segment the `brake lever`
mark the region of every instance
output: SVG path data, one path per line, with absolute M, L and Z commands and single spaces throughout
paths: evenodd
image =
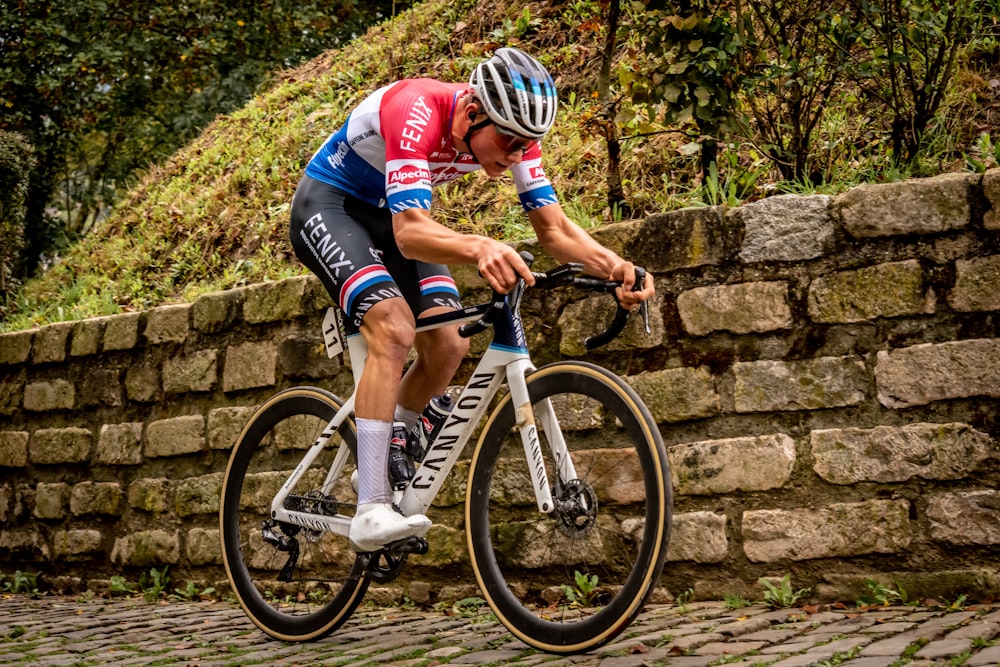
M 647 335 L 651 335 L 651 329 L 649 319 L 649 310 L 647 300 L 640 303 L 639 311 L 643 321 L 644 330 Z
M 640 316 L 642 317 L 644 329 L 647 335 L 651 335 L 651 329 L 649 321 L 649 313 L 648 300 L 643 300 L 639 306 Z M 635 280 L 632 291 L 640 291 L 644 287 L 646 275 L 646 270 L 642 267 L 635 267 Z

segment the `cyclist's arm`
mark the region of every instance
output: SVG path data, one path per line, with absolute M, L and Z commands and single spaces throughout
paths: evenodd
M 528 267 L 514 249 L 504 243 L 482 236 L 459 233 L 436 222 L 424 208 L 409 208 L 393 215 L 392 222 L 396 243 L 404 257 L 414 260 L 447 264 L 468 264 L 476 266 L 482 276 L 493 289 L 505 293 L 514 285 L 518 276 L 523 277 L 528 284 L 534 284 L 534 279 Z
M 567 217 L 558 202 L 528 212 L 529 219 L 543 248 L 559 262 L 578 262 L 584 264 L 584 271 L 589 274 L 622 282 L 618 295 L 624 306 L 629 307 L 652 296 L 655 291 L 651 275 L 647 274 L 644 287 L 639 291 L 631 292 L 634 281 L 634 265 L 600 244 Z

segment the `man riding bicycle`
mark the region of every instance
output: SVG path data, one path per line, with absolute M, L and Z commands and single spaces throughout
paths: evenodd
M 558 100 L 551 76 L 537 60 L 517 49 L 502 48 L 475 68 L 467 85 L 427 79 L 405 79 L 379 89 L 360 103 L 312 157 L 294 196 L 291 213 L 291 242 L 299 259 L 314 272 L 368 344 L 368 359 L 355 393 L 358 472 L 358 504 L 349 535 L 353 550 L 369 553 L 397 540 L 425 534 L 431 522 L 425 515 L 403 516 L 393 504 L 393 493 L 387 473 L 390 440 L 409 431 L 432 395 L 443 393 L 469 348 L 454 326 L 415 333 L 415 319 L 460 308 L 459 295 L 446 264 L 472 264 L 493 289 L 505 294 L 521 278 L 533 285 L 531 270 L 511 246 L 484 236 L 458 233 L 434 221 L 430 214 L 432 188 L 481 168 L 493 179 L 511 172 L 521 202 L 543 248 L 559 262 L 580 262 L 588 274 L 622 282 L 616 297 L 628 309 L 654 294 L 653 282 L 648 272 L 642 289 L 633 292 L 634 266 L 592 239 L 565 215 L 541 166 L 540 140 L 552 128 Z M 410 348 L 418 353 L 404 377 L 403 370 Z

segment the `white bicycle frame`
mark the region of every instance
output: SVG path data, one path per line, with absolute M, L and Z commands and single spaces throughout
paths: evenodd
M 455 402 L 454 407 L 397 503 L 404 515 L 423 513 L 429 508 L 500 387 L 506 381 L 515 412 L 515 422 L 519 431 L 540 512 L 548 515 L 555 509 L 539 440 L 538 425 L 535 421 L 525 376 L 536 369 L 529 358 L 518 309 L 523 287 L 519 284 L 508 299 L 513 305 L 504 308 L 493 327 L 493 340 Z M 329 516 L 286 509 L 285 502 L 289 494 L 355 408 L 353 394 L 338 411 L 275 496 L 271 504 L 271 516 L 274 520 L 298 525 L 314 531 L 322 531 L 347 537 L 351 518 L 344 515 Z M 365 365 L 367 346 L 363 337 L 357 333 L 345 336 L 339 310 L 331 306 L 324 321 L 324 333 L 331 358 L 342 351 L 342 341 L 346 341 L 351 360 L 356 389 Z M 554 410 L 547 399 L 536 406 L 541 428 L 545 433 L 561 480 L 577 479 Z M 447 318 L 438 317 L 430 324 L 416 323 L 419 331 L 476 320 L 485 310 L 482 306 L 459 311 Z M 349 447 L 341 444 L 320 491 L 328 495 L 342 474 L 349 455 Z

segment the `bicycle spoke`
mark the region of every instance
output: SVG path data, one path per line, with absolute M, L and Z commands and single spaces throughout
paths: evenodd
M 323 391 L 299 388 L 277 395 L 254 416 L 233 452 L 224 487 L 222 517 L 225 564 L 238 599 L 250 618 L 270 635 L 283 639 L 299 640 L 319 637 L 333 630 L 348 617 L 361 598 L 368 583 L 354 553 L 344 537 L 271 519 L 271 502 L 309 448 L 325 429 L 340 403 Z M 285 500 L 285 509 L 326 516 L 353 516 L 357 498 L 349 481 L 354 458 L 329 488 L 323 487 L 338 447 L 353 447 L 353 431 L 344 426 L 307 470 Z
M 536 422 L 542 424 L 538 438 L 555 508 L 549 515 L 539 512 L 518 427 L 509 401 L 497 408 L 474 458 L 467 515 L 472 536 L 473 566 L 498 617 L 526 642 L 552 652 L 586 651 L 611 639 L 637 612 L 655 584 L 665 556 L 667 533 L 663 526 L 669 523 L 669 493 L 665 451 L 649 415 L 622 382 L 605 371 L 586 364 L 564 363 L 542 369 L 528 379 Z M 484 496 L 473 489 L 489 489 Z M 568 455 L 572 466 L 561 460 Z

